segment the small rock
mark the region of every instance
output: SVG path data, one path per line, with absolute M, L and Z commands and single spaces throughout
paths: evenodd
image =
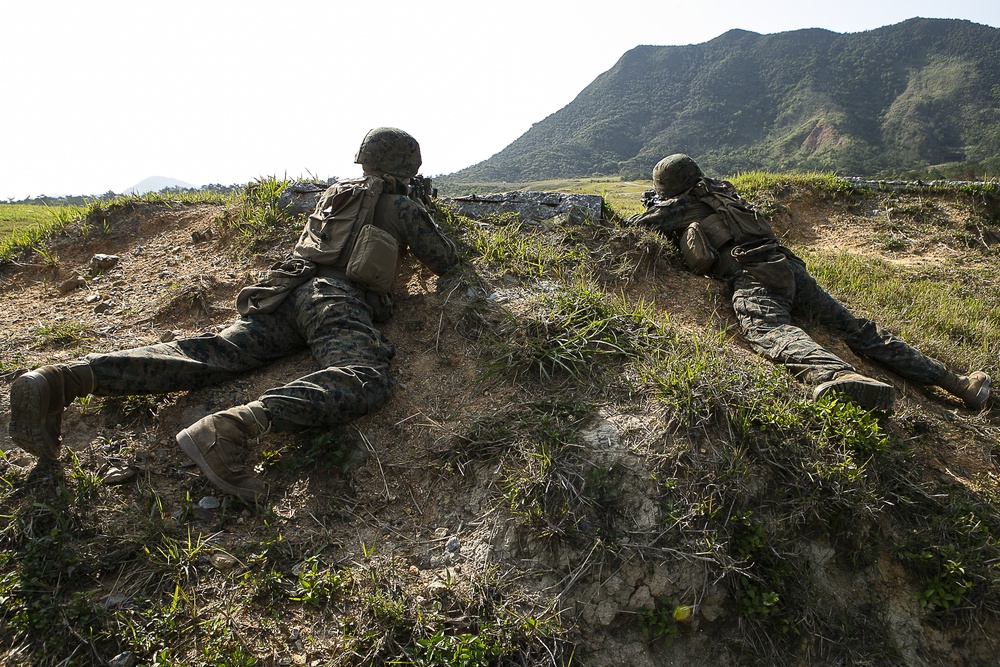
M 445 548 L 447 552 L 454 553 L 460 551 L 460 543 L 458 537 L 452 536 L 447 542 Z
M 198 504 L 200 508 L 209 510 L 218 509 L 221 505 L 218 499 L 212 496 L 206 496 L 201 499 Z
M 192 514 L 195 519 L 199 521 L 212 521 L 216 519 L 216 512 L 213 510 L 207 510 L 198 506 L 192 507 Z
M 227 553 L 221 552 L 217 552 L 211 555 L 210 562 L 217 570 L 230 570 L 238 564 L 238 560 L 234 557 Z
M 434 598 L 441 596 L 448 590 L 448 586 L 444 581 L 436 580 L 427 584 L 425 588 L 425 592 L 429 597 Z
M 103 475 L 102 480 L 103 483 L 109 485 L 115 485 L 124 483 L 130 481 L 136 476 L 136 472 L 134 468 L 128 467 L 124 468 L 112 467 Z
M 106 302 L 101 302 L 94 307 L 94 314 L 102 314 L 106 312 L 110 309 L 110 305 Z
M 100 295 L 97 292 L 86 297 L 85 303 L 90 304 L 100 301 L 101 299 Z
M 109 609 L 113 609 L 118 608 L 128 599 L 127 596 L 121 593 L 112 593 L 104 598 L 104 605 Z
M 90 264 L 90 268 L 91 274 L 98 274 L 113 268 L 119 263 L 120 259 L 119 257 L 114 255 L 97 254 L 92 257 Z
M 109 667 L 133 667 L 136 663 L 136 656 L 130 652 L 122 652 L 109 661 Z
M 77 275 L 76 274 L 59 285 L 59 292 L 62 294 L 66 294 L 73 290 L 86 285 L 86 281 Z

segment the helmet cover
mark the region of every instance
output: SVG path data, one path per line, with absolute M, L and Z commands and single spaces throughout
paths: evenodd
M 685 154 L 678 153 L 666 157 L 659 161 L 654 168 L 652 173 L 654 188 L 659 197 L 665 199 L 676 197 L 696 185 L 704 176 L 701 170 L 694 160 Z
M 373 172 L 391 175 L 400 178 L 410 178 L 416 175 L 422 162 L 419 144 L 410 134 L 397 128 L 385 127 L 371 129 L 364 138 L 355 157 L 355 163 L 362 165 L 366 172 Z

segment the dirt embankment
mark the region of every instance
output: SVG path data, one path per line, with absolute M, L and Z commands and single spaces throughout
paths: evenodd
M 261 515 L 245 507 L 223 512 L 200 500 L 220 496 L 174 444 L 173 434 L 206 413 L 255 399 L 266 388 L 309 372 L 313 365 L 307 351 L 222 386 L 146 400 L 96 400 L 69 408 L 63 420 L 64 443 L 85 471 L 109 483 L 103 494 L 108 518 L 149 511 L 148 499 L 155 496 L 164 535 L 212 535 L 213 545 L 230 553 L 250 552 L 282 533 L 299 554 L 312 553 L 342 564 L 369 561 L 373 547 L 380 556 L 405 565 L 406 586 L 449 607 L 439 583 L 470 586 L 498 566 L 536 607 L 560 610 L 580 665 L 751 664 L 762 647 L 739 648 L 746 635 L 728 583 L 720 582 L 701 554 L 648 551 L 624 538 L 607 554 L 598 539 L 581 552 L 570 542 L 537 539 L 512 512 L 493 459 L 454 454 L 476 429 L 533 397 L 530 383 L 481 384 L 481 337 L 493 324 L 482 316 L 482 304 L 516 313 L 540 285 L 506 276 L 496 280 L 484 274 L 479 285 L 446 282 L 413 265 L 400 277 L 396 315 L 383 331 L 396 346 L 397 393 L 386 408 L 338 433 L 323 449 L 294 435 L 270 434 L 254 445 L 256 459 L 281 458 L 292 465 L 264 468 L 272 489 L 269 512 Z M 0 418 L 3 476 L 22 485 L 38 478 L 34 459 L 12 445 L 6 435 L 9 387 L 19 369 L 221 329 L 235 318 L 235 293 L 288 249 L 280 246 L 248 263 L 235 260 L 215 222 L 220 205 L 147 206 L 115 215 L 106 234 L 54 239 L 50 247 L 2 270 Z M 854 573 L 832 546 L 816 539 L 803 549 L 804 568 L 816 575 L 821 598 L 880 600 L 878 624 L 898 650 L 882 664 L 991 664 L 998 619 L 991 613 L 973 614 L 976 639 L 965 641 L 964 630 L 920 607 L 910 578 L 888 554 Z M 789 242 L 808 251 L 877 255 L 905 265 L 942 263 L 966 256 L 970 248 L 951 241 L 974 237 L 961 209 L 945 198 L 934 209 L 954 218 L 952 228 L 933 237 L 914 222 L 924 205 L 907 200 L 909 209 L 885 212 L 886 200 L 874 197 L 860 205 L 786 197 L 776 204 L 775 228 Z M 636 535 L 669 528 L 659 496 L 664 480 L 651 480 L 650 461 L 661 461 L 676 435 L 656 402 L 608 387 L 596 412 L 602 419 L 580 427 L 580 437 L 629 497 L 620 502 Z M 941 395 L 902 385 L 904 395 L 893 428 L 918 440 L 933 428 L 937 475 L 948 484 L 973 486 L 997 477 L 994 449 L 1000 420 L 993 409 L 975 416 Z M 721 284 L 679 271 L 675 259 L 649 259 L 627 277 L 627 295 L 653 303 L 681 331 L 734 325 Z M 265 664 L 325 664 L 344 637 L 309 607 L 288 608 L 278 630 L 256 608 L 234 611 L 237 624 L 250 629 Z M 642 634 L 637 618 L 666 598 L 690 605 L 696 614 L 653 643 Z M 92 579 L 94 599 L 114 593 L 130 595 L 141 566 L 125 562 Z M 797 627 L 799 664 L 831 664 L 838 654 L 808 627 Z M 769 366 L 747 350 L 731 327 L 728 340 L 748 368 Z M 26 491 L 7 492 L 3 514 L 25 513 Z M 280 636 L 292 626 L 311 635 L 309 647 L 295 647 Z M 116 255 L 118 263 L 101 273 L 90 271 L 96 254 Z M 815 336 L 863 367 L 868 364 L 819 330 Z M 475 631 L 475 618 L 455 618 L 455 628 Z M 711 443 L 682 456 L 713 456 Z M 95 532 L 111 528 L 111 518 L 95 520 Z M 996 259 L 977 259 L 996 270 Z

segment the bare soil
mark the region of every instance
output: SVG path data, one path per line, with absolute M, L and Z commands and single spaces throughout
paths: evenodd
M 573 588 L 560 579 L 560 556 L 536 554 L 497 506 L 496 495 L 476 470 L 460 469 L 448 452 L 469 425 L 519 399 L 515 388 L 478 385 L 479 361 L 464 308 L 476 295 L 443 287 L 433 275 L 413 265 L 398 284 L 396 316 L 382 329 L 395 346 L 396 395 L 383 410 L 345 429 L 351 466 L 316 464 L 286 475 L 267 468 L 275 523 L 264 527 L 247 508 L 233 514 L 196 506 L 205 497 L 215 497 L 229 508 L 231 501 L 215 490 L 175 445 L 174 434 L 206 413 L 255 399 L 265 389 L 311 371 L 314 363 L 306 352 L 222 386 L 157 398 L 152 412 L 131 416 L 93 403 L 71 407 L 64 416 L 63 441 L 85 470 L 103 474 L 127 496 L 137 477 L 153 487 L 177 536 L 192 531 L 210 535 L 229 552 L 270 537 L 272 531 L 311 536 L 318 550 L 336 544 L 343 562 L 360 561 L 374 544 L 381 555 L 399 557 L 412 566 L 409 575 L 431 586 L 448 567 L 449 576 L 471 577 L 488 562 L 523 568 L 526 558 L 551 575 L 538 577 L 534 586 L 555 594 L 565 586 L 566 622 L 577 627 L 579 665 L 725 665 L 727 653 L 712 643 L 740 621 L 696 561 L 669 565 L 634 560 L 615 572 L 590 572 Z M 10 384 L 19 372 L 44 364 L 71 360 L 91 351 L 110 351 L 223 328 L 235 318 L 235 294 L 288 248 L 276 248 L 248 264 L 233 258 L 215 224 L 221 205 L 144 206 L 112 218 L 108 233 L 54 239 L 46 257 L 36 253 L 3 270 L 0 280 L 5 297 L 0 316 L 0 349 L 7 371 L 0 379 L 0 467 L 29 478 L 37 462 L 7 438 Z M 909 387 L 900 381 L 904 396 L 894 419 L 904 431 L 914 418 L 939 424 L 934 470 L 954 484 L 975 485 L 998 474 L 994 450 L 998 425 L 995 407 L 977 416 L 939 392 Z M 907 590 L 900 567 L 886 560 L 878 582 L 854 577 L 816 554 L 817 567 L 828 569 L 830 589 L 843 596 L 874 585 L 883 590 L 910 665 L 993 665 L 995 646 L 984 638 L 965 644 L 962 629 L 932 625 Z M 740 340 L 721 285 L 709 278 L 671 272 L 668 287 L 657 273 L 672 269 L 660 260 L 628 283 L 628 293 L 650 299 L 680 327 L 700 331 L 711 321 L 732 325 L 732 344 L 745 352 L 748 364 L 763 364 Z M 792 202 L 776 219 L 777 231 L 801 247 L 887 255 L 878 245 L 885 239 L 864 214 L 820 203 Z M 666 645 L 645 643 L 630 619 L 657 597 L 697 590 L 698 610 L 683 641 Z M 313 637 L 315 647 L 275 646 L 270 660 L 310 665 L 328 650 L 328 628 L 301 608 L 281 622 Z M 279 450 L 289 462 L 310 450 L 305 438 L 276 433 L 262 437 L 253 455 Z M 921 243 L 887 256 L 901 263 L 937 262 L 956 253 L 949 245 Z M 654 414 L 613 414 L 618 439 L 658 427 Z M 863 368 L 868 364 L 818 330 L 815 337 Z M 91 276 L 91 259 L 100 254 L 118 256 L 116 266 Z M 995 617 L 979 621 L 991 632 L 1000 630 Z M 211 238 L 197 241 L 192 235 L 216 228 Z M 71 289 L 65 281 L 82 276 L 86 283 Z M 65 338 L 56 335 L 69 327 L 76 333 Z

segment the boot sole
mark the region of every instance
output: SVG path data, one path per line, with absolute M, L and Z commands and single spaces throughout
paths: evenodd
M 813 400 L 831 392 L 838 392 L 844 394 L 857 404 L 866 409 L 878 409 L 886 412 L 892 407 L 896 399 L 896 390 L 890 385 L 877 382 L 865 382 L 854 380 L 832 380 L 818 386 L 813 393 Z
M 251 489 L 233 485 L 220 478 L 209 465 L 196 443 L 189 433 L 187 428 L 177 434 L 176 441 L 187 456 L 197 464 L 200 469 L 216 487 L 228 493 L 235 495 L 248 502 L 256 503 L 267 493 L 259 493 Z
M 990 397 L 992 380 L 989 375 L 982 373 L 980 374 L 984 377 L 982 385 L 976 395 L 969 400 L 965 401 L 967 407 L 973 410 L 981 410 L 986 404 Z
M 10 391 L 10 402 L 11 418 L 7 429 L 13 442 L 27 452 L 39 458 L 58 459 L 61 447 L 58 436 L 54 443 L 46 430 L 45 423 L 50 404 L 46 381 L 43 377 L 32 375 L 23 375 L 12 383 Z

